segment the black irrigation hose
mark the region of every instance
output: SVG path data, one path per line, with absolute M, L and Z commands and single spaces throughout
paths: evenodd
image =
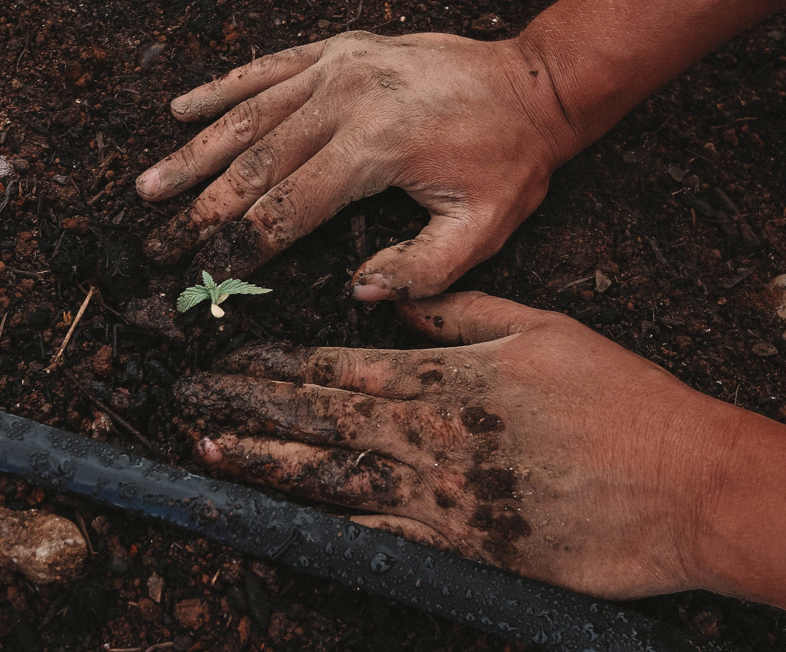
M 305 573 L 333 580 L 502 636 L 539 644 L 542 650 L 601 650 L 638 651 L 671 649 L 670 645 L 657 637 L 654 621 L 615 605 L 529 580 L 446 553 L 421 546 L 391 534 L 362 527 L 343 519 L 269 497 L 260 491 L 200 476 L 120 451 L 108 445 L 0 411 L 0 472 L 18 475 L 34 483 L 86 496 L 102 503 L 161 519 L 259 558 L 273 559 Z

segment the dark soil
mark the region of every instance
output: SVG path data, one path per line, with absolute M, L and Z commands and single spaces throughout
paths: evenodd
M 193 469 L 190 445 L 170 428 L 168 389 L 180 375 L 208 367 L 218 354 L 253 340 L 356 346 L 412 347 L 426 344 L 397 326 L 390 305 L 361 306 L 347 296 L 350 274 L 368 253 L 415 235 L 427 216 L 397 190 L 359 203 L 264 267 L 255 280 L 276 292 L 263 298 L 235 301 L 223 321 L 188 318 L 185 342 L 173 343 L 131 327 L 121 317 L 131 299 L 146 295 L 151 283 L 173 272 L 147 263 L 141 254 L 142 236 L 186 204 L 193 194 L 158 205 L 145 204 L 134 192 L 135 175 L 182 144 L 197 128 L 178 125 L 167 112 L 170 98 L 260 54 L 358 27 L 386 34 L 433 29 L 491 39 L 513 34 L 549 2 L 366 0 L 177 0 L 160 4 L 149 0 L 8 0 L 0 5 L 0 153 L 15 165 L 19 178 L 0 187 L 0 320 L 0 409 L 99 438 L 151 457 Z M 610 134 L 557 173 L 546 202 L 495 258 L 456 283 L 458 289 L 477 289 L 536 306 L 563 311 L 662 366 L 701 391 L 783 421 L 786 417 L 786 339 L 766 284 L 786 267 L 786 24 L 783 15 L 732 41 L 638 107 Z M 0 648 L 9 649 L 91 650 L 174 642 L 174 650 L 302 649 L 504 649 L 504 641 L 278 567 L 245 559 L 227 549 L 169 528 L 0 477 L 0 504 L 13 508 L 40 507 L 85 523 L 95 552 L 81 578 L 65 586 L 37 587 L 19 579 L 0 590 Z M 786 613 L 700 592 L 636 602 L 634 606 L 684 629 L 686 640 L 724 639 L 751 651 L 786 649 Z M 91 284 L 98 288 L 58 371 L 43 373 Z M 149 450 L 115 420 L 111 427 L 97 401 L 108 406 L 153 442 Z M 148 580 L 155 574 L 164 580 L 161 603 L 149 599 Z M 605 293 L 595 291 L 592 277 L 599 268 L 614 282 Z M 353 234 L 365 219 L 366 241 Z

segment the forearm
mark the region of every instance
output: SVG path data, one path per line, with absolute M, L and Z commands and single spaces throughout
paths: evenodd
M 786 5 L 785 0 L 661 0 L 647 2 L 643 0 L 560 0 L 535 18 L 518 37 L 527 61 L 536 56 L 544 67 L 568 125 L 561 148 L 562 160 L 569 158 L 598 138 L 614 125 L 635 105 L 707 52 Z
M 700 526 L 697 532 L 697 558 L 701 586 L 710 590 L 771 604 L 786 609 L 786 426 L 753 413 L 723 405 L 729 427 L 724 437 L 726 443 L 707 454 L 712 457 L 719 449 L 723 458 L 717 460 L 700 518 Z

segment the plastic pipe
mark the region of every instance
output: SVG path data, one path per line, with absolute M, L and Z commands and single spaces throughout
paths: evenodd
M 104 504 L 164 520 L 259 558 L 272 559 L 308 574 L 330 579 L 501 636 L 538 644 L 542 650 L 616 650 L 628 652 L 670 649 L 656 634 L 655 623 L 639 614 L 612 604 L 524 578 L 450 554 L 422 546 L 385 532 L 363 527 L 344 519 L 274 498 L 248 487 L 207 478 L 130 454 L 102 443 L 0 411 L 0 472 L 21 476 L 35 484 L 88 497 Z

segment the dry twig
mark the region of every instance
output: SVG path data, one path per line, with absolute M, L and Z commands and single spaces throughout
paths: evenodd
M 152 443 L 137 429 L 128 422 L 125 419 L 86 389 L 78 378 L 70 370 L 64 370 L 65 375 L 72 381 L 77 389 L 100 409 L 108 414 L 112 421 L 123 428 L 132 435 L 149 450 L 153 448 Z
M 59 365 L 66 348 L 72 337 L 77 325 L 83 316 L 92 297 L 95 291 L 95 286 L 90 286 L 89 290 L 78 311 L 61 345 L 51 361 L 49 366 L 45 369 L 45 373 L 49 373 Z

